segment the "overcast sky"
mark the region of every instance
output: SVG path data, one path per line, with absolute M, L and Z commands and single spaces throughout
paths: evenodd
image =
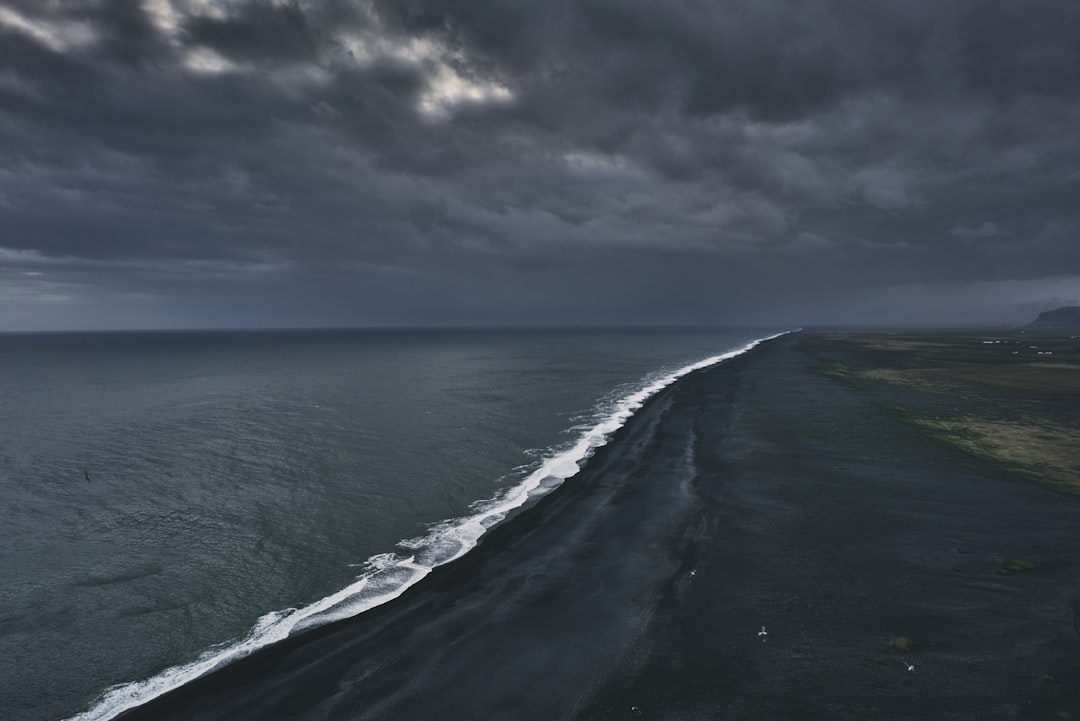
M 924 322 L 1028 322 L 1039 311 L 1080 300 L 1080 1 L 1070 0 L 0 0 L 0 329 L 509 324 Z

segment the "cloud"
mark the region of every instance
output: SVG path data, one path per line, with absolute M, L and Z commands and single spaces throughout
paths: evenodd
M 920 204 L 911 189 L 911 179 L 902 172 L 895 169 L 875 167 L 862 170 L 855 174 L 854 179 L 862 198 L 877 208 L 884 210 L 903 210 L 910 209 Z
M 986 221 L 977 226 L 970 226 L 959 225 L 955 226 L 949 230 L 949 234 L 961 238 L 992 238 L 1004 235 L 1008 235 L 1008 232 L 1000 229 L 997 224 L 991 221 Z
M 472 319 L 565 318 L 577 302 L 596 319 L 782 317 L 820 308 L 843 315 L 829 297 L 907 286 L 1040 281 L 1079 261 L 1076 239 L 1080 53 L 1080 11 L 1069 0 L 910 2 L 816 0 L 663 4 L 641 0 L 559 0 L 534 4 L 498 0 L 90 0 L 80 3 L 9 0 L 0 11 L 0 266 L 77 282 L 81 299 L 100 298 L 114 315 L 153 274 L 170 277 L 161 301 L 160 322 L 201 324 L 221 318 L 210 299 L 236 310 L 233 323 L 252 323 L 281 316 L 276 298 L 293 295 L 293 323 L 348 322 L 338 308 L 364 309 L 357 322 L 468 322 Z M 718 283 L 731 312 L 704 311 Z M 375 302 L 367 287 L 384 294 L 381 315 L 368 312 Z

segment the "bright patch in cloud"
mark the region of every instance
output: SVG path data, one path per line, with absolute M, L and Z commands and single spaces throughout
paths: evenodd
M 215 74 L 227 72 L 236 69 L 236 65 L 216 52 L 206 48 L 197 48 L 186 53 L 183 61 L 186 68 L 194 72 L 208 74 Z
M 29 36 L 55 52 L 64 52 L 91 44 L 96 38 L 90 26 L 84 22 L 61 21 L 48 21 L 28 18 L 14 10 L 0 5 L 0 27 L 4 27 Z
M 464 104 L 504 103 L 513 99 L 513 93 L 504 85 L 495 81 L 464 77 L 450 64 L 463 58 L 459 51 L 449 49 L 428 38 L 398 38 L 375 31 L 364 34 L 343 33 L 335 39 L 348 53 L 352 61 L 363 67 L 388 59 L 423 69 L 428 76 L 428 85 L 418 101 L 418 110 L 429 119 L 439 119 L 447 117 L 458 107 Z M 377 27 L 377 16 L 372 13 L 371 18 Z
M 427 90 L 422 94 L 419 103 L 419 110 L 425 115 L 432 118 L 446 117 L 458 106 L 468 103 L 504 103 L 512 100 L 513 96 L 509 89 L 499 84 L 487 81 L 480 81 L 464 78 L 448 65 L 440 65 L 430 80 Z
M 175 35 L 180 25 L 180 18 L 173 5 L 170 0 L 146 0 L 144 8 L 159 30 L 169 36 Z
M 195 16 L 222 20 L 228 17 L 228 7 L 226 3 L 215 0 L 144 0 L 144 8 L 160 31 L 171 37 L 175 36 L 180 30 L 185 19 Z

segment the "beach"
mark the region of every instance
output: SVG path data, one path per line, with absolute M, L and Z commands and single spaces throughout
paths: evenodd
M 395 600 L 351 619 L 307 632 L 260 651 L 121 716 L 125 719 L 933 719 L 1080 718 L 1080 643 L 1073 619 L 1080 606 L 1080 498 L 952 441 L 912 416 L 931 390 L 855 373 L 882 365 L 881 352 L 821 332 L 782 336 L 714 367 L 696 371 L 656 394 L 568 481 L 489 531 L 469 554 L 436 570 Z M 950 399 L 950 403 L 986 404 L 986 397 Z

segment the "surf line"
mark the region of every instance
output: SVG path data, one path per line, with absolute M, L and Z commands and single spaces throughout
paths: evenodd
M 553 453 L 520 483 L 489 500 L 474 504 L 471 515 L 437 524 L 424 537 L 400 542 L 399 548 L 412 551 L 411 555 L 387 553 L 372 557 L 366 564 L 367 570 L 353 583 L 337 592 L 304 607 L 271 612 L 260 617 L 244 638 L 229 645 L 212 648 L 193 661 L 173 666 L 150 678 L 113 686 L 105 690 L 86 711 L 71 717 L 67 721 L 106 721 L 297 633 L 355 616 L 397 598 L 436 568 L 459 558 L 475 547 L 483 533 L 530 500 L 552 491 L 579 471 L 582 464 L 652 396 L 687 374 L 742 355 L 762 343 L 802 329 L 796 329 L 753 340 L 733 350 L 709 357 L 666 374 L 616 402 L 612 411 L 581 434 L 571 446 Z

